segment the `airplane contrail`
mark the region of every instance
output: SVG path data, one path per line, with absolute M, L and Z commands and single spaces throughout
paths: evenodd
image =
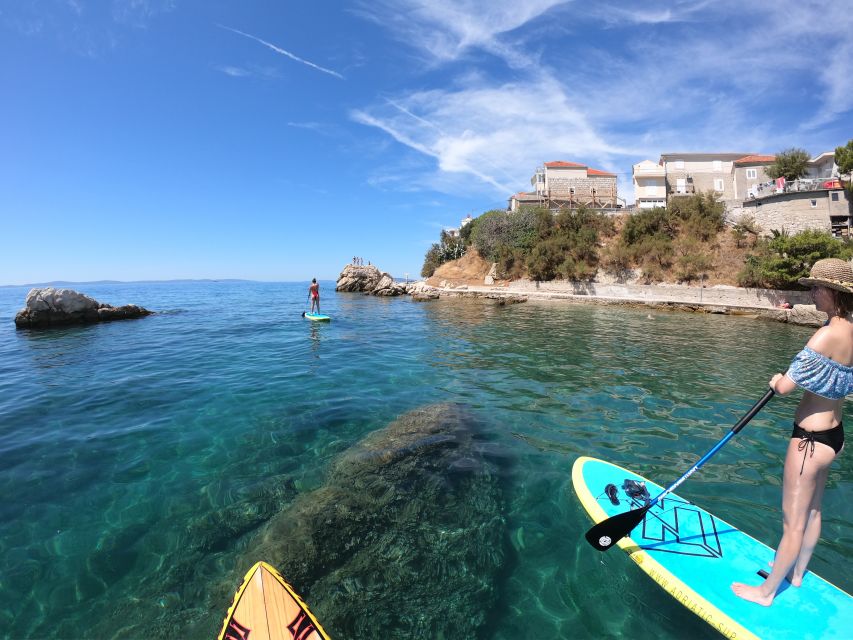
M 295 61 L 299 62 L 323 72 L 344 80 L 344 78 L 340 73 L 323 67 L 309 61 L 301 58 L 279 47 L 250 34 L 238 30 L 233 28 L 222 25 L 216 25 L 222 28 L 256 41 L 268 47 L 277 52 L 290 58 Z

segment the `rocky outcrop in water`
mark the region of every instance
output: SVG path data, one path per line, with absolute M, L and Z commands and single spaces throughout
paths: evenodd
M 475 637 L 496 602 L 498 575 L 505 558 L 505 525 L 497 466 L 484 457 L 473 417 L 458 404 L 440 404 L 411 411 L 348 450 L 334 464 L 327 483 L 315 491 L 298 496 L 291 506 L 265 526 L 256 544 L 251 544 L 234 575 L 240 575 L 260 557 L 276 565 L 306 600 L 333 638 L 432 638 Z
M 344 267 L 336 283 L 336 291 L 363 292 L 381 296 L 398 296 L 406 293 L 408 288 L 405 284 L 396 282 L 390 274 L 381 271 L 376 267 L 371 265 L 365 266 L 348 264 Z
M 139 318 L 154 313 L 136 305 L 126 305 L 118 307 L 99 302 L 88 296 L 70 289 L 58 289 L 50 287 L 32 289 L 27 296 L 25 308 L 15 315 L 16 328 L 40 328 L 61 325 L 102 322 L 106 321 Z
M 359 292 L 371 292 L 376 286 L 382 278 L 382 272 L 376 267 L 371 265 L 367 266 L 362 266 L 349 264 L 345 266 L 340 274 L 336 283 L 336 291 Z
M 411 295 L 413 301 L 421 302 L 425 301 L 434 300 L 439 298 L 439 290 L 422 281 L 421 281 L 408 284 L 407 292 Z

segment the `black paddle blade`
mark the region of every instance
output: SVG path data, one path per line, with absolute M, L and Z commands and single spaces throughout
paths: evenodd
M 651 504 L 639 508 L 613 516 L 595 525 L 586 532 L 585 536 L 588 542 L 599 551 L 605 551 L 616 544 L 619 540 L 628 535 L 643 519 L 647 511 L 651 508 Z

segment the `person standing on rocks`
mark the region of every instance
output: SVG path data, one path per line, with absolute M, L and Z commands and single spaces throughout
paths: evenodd
M 309 298 L 311 302 L 311 313 L 315 313 L 315 305 L 316 307 L 316 313 L 319 314 L 320 312 L 320 300 L 319 285 L 317 282 L 316 278 L 312 278 L 312 283 L 309 287 Z

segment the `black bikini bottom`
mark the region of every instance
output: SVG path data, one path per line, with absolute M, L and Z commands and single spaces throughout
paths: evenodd
M 807 431 L 801 427 L 795 421 L 791 439 L 799 438 L 798 450 L 804 451 L 803 463 L 800 474 L 803 472 L 806 457 L 809 447 L 813 457 L 815 442 L 824 444 L 832 448 L 837 455 L 844 444 L 844 432 L 842 423 L 830 429 L 821 431 Z

